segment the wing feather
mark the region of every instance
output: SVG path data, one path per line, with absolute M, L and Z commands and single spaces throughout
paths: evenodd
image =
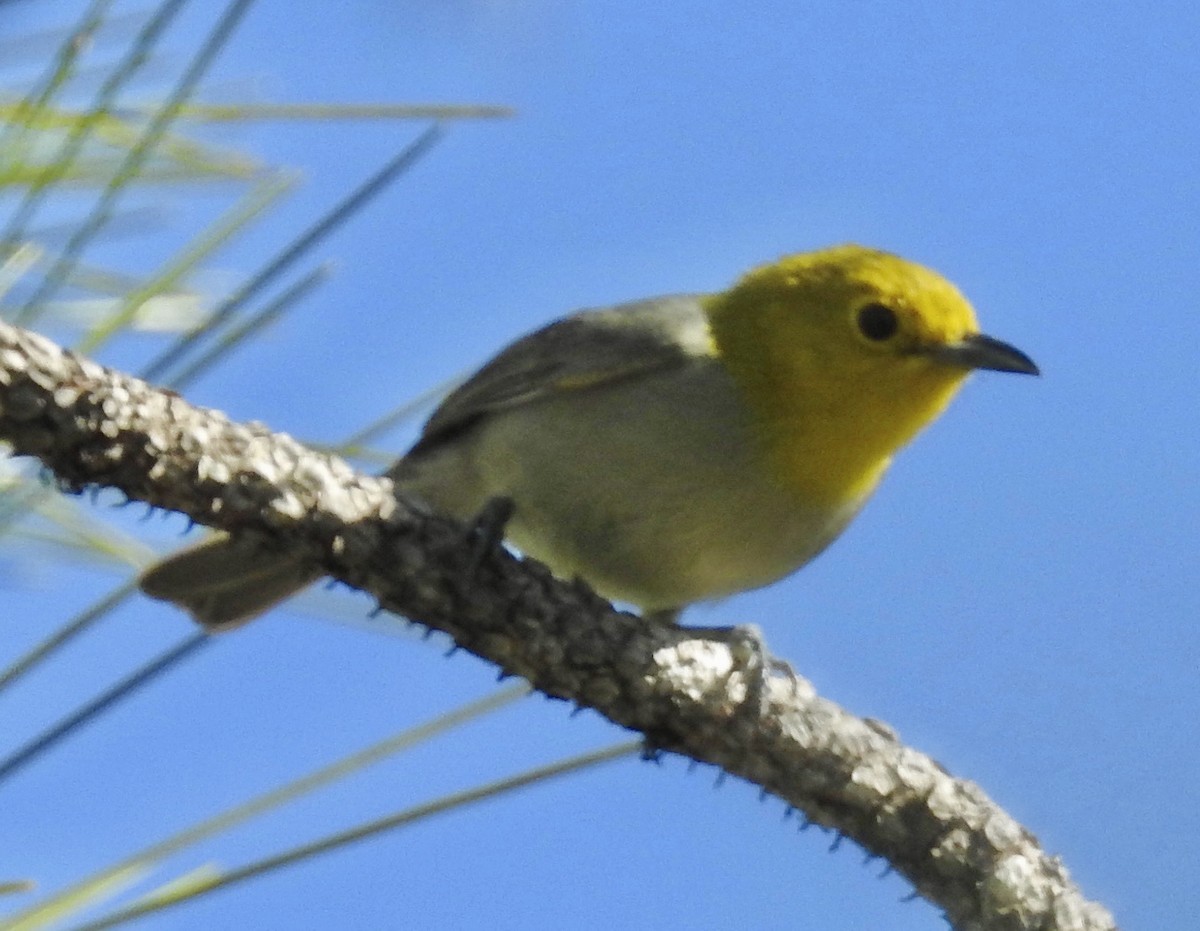
M 408 455 L 424 452 L 467 429 L 493 413 L 568 391 L 582 390 L 682 365 L 696 359 L 712 357 L 715 352 L 700 295 L 680 295 L 637 302 L 603 309 L 583 311 L 550 324 L 508 346 L 448 395 L 427 422 L 419 440 Z

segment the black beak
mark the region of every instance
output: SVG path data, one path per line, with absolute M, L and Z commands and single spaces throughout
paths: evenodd
M 970 369 L 981 369 L 1033 375 L 1040 375 L 1038 367 L 1026 354 L 1007 343 L 981 334 L 975 334 L 939 348 L 935 352 L 936 357 L 949 363 Z

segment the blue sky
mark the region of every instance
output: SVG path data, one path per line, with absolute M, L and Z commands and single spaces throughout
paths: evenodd
M 259 0 L 213 74 L 206 99 L 317 102 L 482 102 L 515 106 L 516 119 L 459 126 L 419 166 L 320 251 L 339 263 L 336 278 L 285 322 L 190 390 L 193 399 L 316 441 L 335 441 L 395 405 L 476 365 L 506 341 L 569 310 L 656 294 L 724 288 L 751 264 L 845 240 L 886 248 L 940 269 L 973 299 L 985 331 L 1022 347 L 1043 367 L 1041 380 L 979 374 L 938 424 L 901 455 L 878 496 L 841 540 L 805 571 L 771 588 L 692 611 L 693 623 L 760 623 L 771 645 L 831 699 L 892 724 L 907 741 L 983 787 L 1064 860 L 1087 894 L 1110 905 L 1125 928 L 1191 929 L 1200 911 L 1195 859 L 1200 659 L 1196 614 L 1200 433 L 1197 424 L 1200 162 L 1200 14 L 1188 4 L 808 4 L 475 2 L 306 4 Z M 782 819 L 782 804 L 671 757 L 658 766 L 628 761 L 421 824 L 149 920 L 146 927 L 730 928 L 943 928 L 938 914 L 855 850 Z M 284 609 L 234 635 L 2 786 L 0 878 L 34 875 L 51 888 L 205 814 L 495 688 L 493 670 L 469 656 Z M 534 698 L 171 864 L 239 863 L 342 825 L 622 737 L 599 718 Z M 306 187 L 247 242 L 220 255 L 212 282 L 236 281 L 416 132 L 406 125 L 208 129 L 205 137 L 304 169 Z M 0 735 L 16 744 L 134 663 L 189 631 L 182 616 L 139 600 L 4 699 Z M 66 566 L 7 590 L 0 647 L 14 654 L 114 584 L 112 573 Z M 5 4 L 0 33 L 68 21 L 77 3 Z M 139 336 L 102 358 L 130 366 L 160 346 Z M 164 547 L 184 525 L 176 518 L 144 530 Z M 195 3 L 189 22 L 210 21 L 217 3 Z M 341 612 L 366 613 L 367 601 L 346 596 Z

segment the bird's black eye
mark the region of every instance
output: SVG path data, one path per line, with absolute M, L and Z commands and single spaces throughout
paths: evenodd
M 861 332 L 867 339 L 878 342 L 887 340 L 897 332 L 899 325 L 897 315 L 891 308 L 879 303 L 873 303 L 863 306 L 857 313 L 857 323 Z

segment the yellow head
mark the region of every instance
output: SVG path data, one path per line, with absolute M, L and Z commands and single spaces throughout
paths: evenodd
M 1015 348 L 979 334 L 974 311 L 961 293 L 938 273 L 890 254 L 850 244 L 812 253 L 794 255 L 751 271 L 729 290 L 709 297 L 707 308 L 716 349 L 752 411 L 765 448 L 780 477 L 809 503 L 834 507 L 860 499 L 874 487 L 895 452 L 941 413 L 970 371 L 979 368 L 1037 374 L 1035 363 Z

